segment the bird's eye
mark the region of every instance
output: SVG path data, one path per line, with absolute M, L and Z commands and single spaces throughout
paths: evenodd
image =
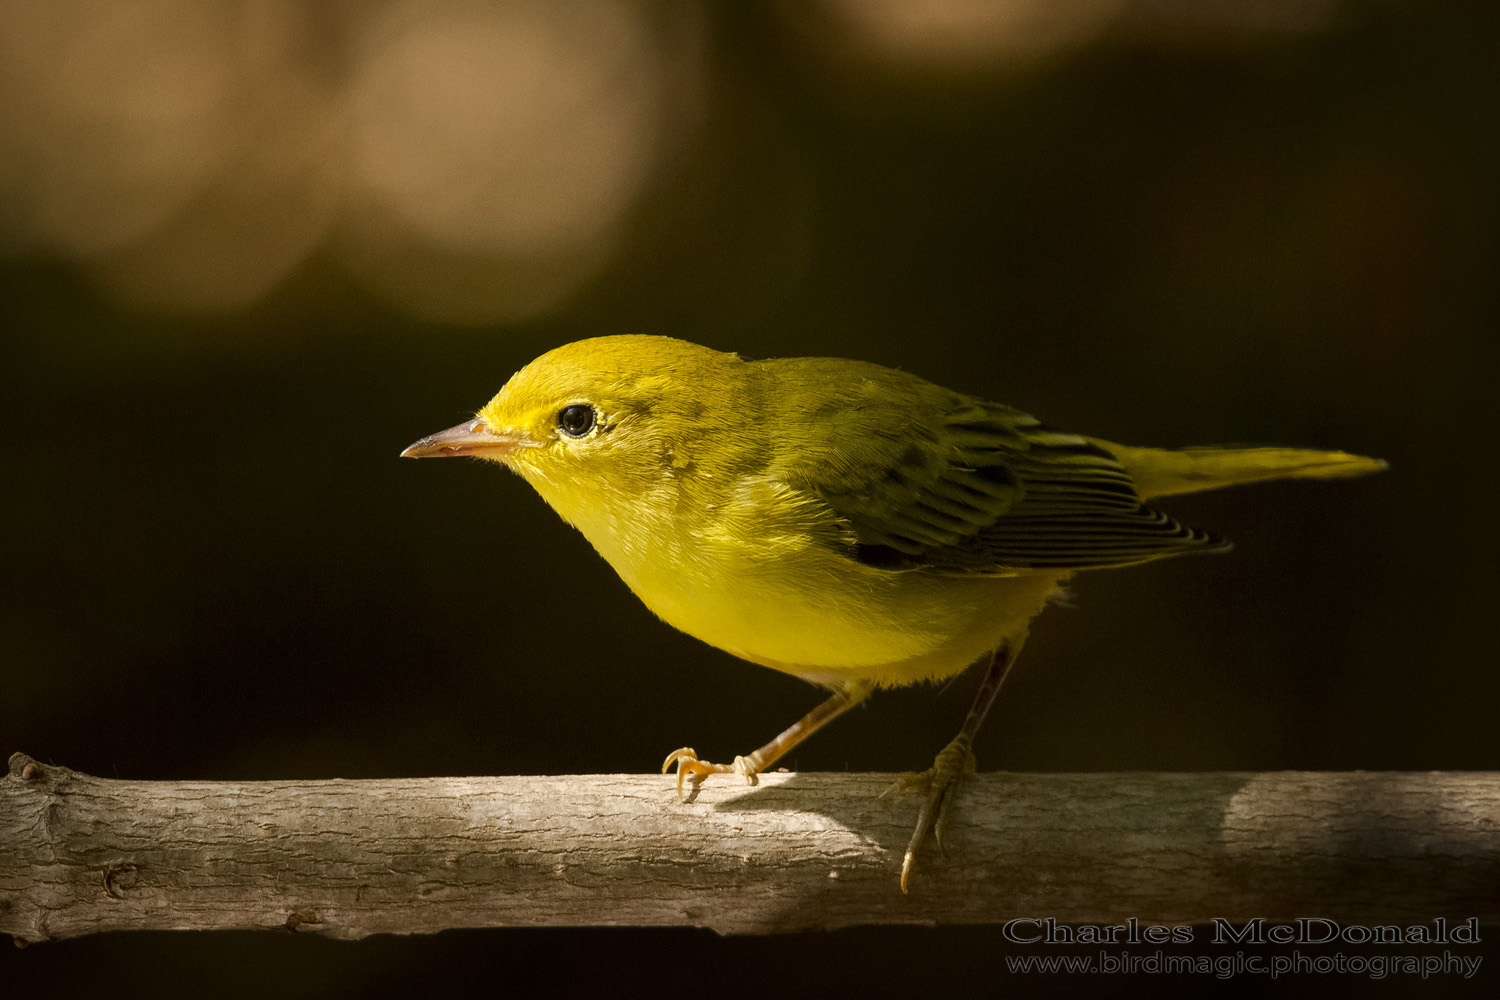
M 596 412 L 592 406 L 587 404 L 570 404 L 560 410 L 557 416 L 557 426 L 566 434 L 571 437 L 578 438 L 584 436 L 596 425 Z

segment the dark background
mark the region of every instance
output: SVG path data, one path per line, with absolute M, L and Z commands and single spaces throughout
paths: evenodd
M 95 94 L 64 103 L 14 63 L 0 78 L 9 137 L 0 144 L 0 303 L 4 341 L 0 747 L 105 777 L 245 779 L 647 771 L 684 742 L 719 760 L 759 745 L 821 697 L 801 682 L 736 660 L 656 622 L 589 547 L 516 478 L 476 462 L 398 462 L 403 445 L 472 414 L 521 364 L 558 343 L 613 332 L 667 333 L 753 356 L 820 354 L 867 358 L 1024 408 L 1056 426 L 1134 444 L 1269 442 L 1344 449 L 1389 459 L 1391 471 L 1361 481 L 1275 484 L 1166 502 L 1171 514 L 1236 540 L 1233 554 L 1079 576 L 1074 604 L 1043 615 L 978 748 L 981 767 L 1028 771 L 1496 768 L 1498 764 L 1491 337 L 1495 334 L 1500 133 L 1494 126 L 1497 33 L 1487 5 L 1369 1 L 1343 4 L 1117 4 L 1084 29 L 1029 22 L 860 44 L 857 14 L 841 3 L 597 9 L 630 12 L 658 73 L 648 155 L 607 211 L 563 249 L 411 223 L 394 196 L 374 208 L 353 177 L 348 123 L 320 131 L 318 197 L 243 178 L 265 135 L 249 128 L 196 190 L 135 232 L 88 242 L 155 189 L 105 181 L 133 127 L 90 117 Z M 333 997 L 463 987 L 498 993 L 735 984 L 748 993 L 1036 988 L 1084 993 L 1163 988 L 1150 977 L 1019 981 L 993 928 L 893 929 L 732 941 L 693 931 L 466 932 L 349 944 L 261 935 L 109 935 L 0 955 L 0 997 L 103 987 L 121 996 L 175 990 Z M 924 767 L 960 722 L 972 681 L 882 694 L 789 758 L 794 769 L 903 770 Z M 394 9 L 286 5 L 287 58 L 332 102 L 352 86 L 368 22 Z M 9 12 L 12 48 L 30 31 L 66 40 L 82 29 Z M 1479 986 L 1352 979 L 1339 988 L 1456 992 Z M 305 222 L 303 243 L 277 257 L 241 232 L 283 234 Z M 128 80 L 146 70 L 128 53 L 94 61 Z M 98 213 L 99 222 L 54 224 L 56 203 Z M 600 158 L 583 128 L 559 162 Z M 214 8 L 225 38 L 247 28 L 228 3 Z M 94 165 L 75 191 L 59 187 L 75 157 Z M 539 192 L 574 204 L 563 176 Z M 1326 990 L 1318 975 L 1277 987 Z M 444 16 L 435 4 L 400 23 Z

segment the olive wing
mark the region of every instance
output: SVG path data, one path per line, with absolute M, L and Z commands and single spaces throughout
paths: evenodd
M 948 573 L 1008 574 L 1034 570 L 1070 570 L 1119 566 L 1187 553 L 1221 550 L 1229 545 L 1212 534 L 1191 529 L 1142 504 L 1128 473 L 1109 452 L 1080 436 L 1054 431 L 1019 410 L 966 397 L 904 375 L 909 384 L 868 377 L 857 386 L 823 392 L 818 412 L 797 414 L 806 430 L 782 473 L 788 484 L 823 500 L 854 534 L 850 556 L 864 564 L 896 570 L 920 568 Z

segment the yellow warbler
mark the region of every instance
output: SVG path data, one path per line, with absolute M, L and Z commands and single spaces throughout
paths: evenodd
M 1072 572 L 1227 549 L 1227 542 L 1181 525 L 1142 503 L 1152 498 L 1268 479 L 1349 477 L 1383 469 L 1383 461 L 1337 452 L 1271 447 L 1138 448 L 1053 430 L 1023 412 L 937 386 L 914 375 L 855 360 L 796 358 L 754 361 L 663 336 L 617 336 L 580 341 L 549 352 L 516 373 L 472 421 L 424 438 L 402 452 L 407 457 L 475 456 L 501 462 L 525 478 L 564 519 L 579 529 L 646 605 L 666 622 L 732 654 L 833 690 L 825 702 L 763 747 L 726 765 L 701 761 L 690 747 L 674 751 L 664 764 L 697 786 L 710 773 L 737 772 L 750 782 L 803 739 L 881 687 L 947 678 L 984 656 L 989 665 L 964 726 L 928 771 L 905 782 L 927 791 L 900 873 L 903 891 L 917 850 L 942 817 L 960 776 L 973 768 L 972 741 L 1035 617 Z

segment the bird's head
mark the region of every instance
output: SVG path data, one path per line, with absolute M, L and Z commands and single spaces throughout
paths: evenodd
M 474 456 L 501 462 L 523 476 L 566 519 L 577 524 L 596 508 L 626 508 L 688 474 L 709 470 L 725 457 L 719 444 L 725 421 L 735 417 L 752 380 L 741 358 L 668 337 L 618 336 L 580 341 L 555 349 L 524 367 L 469 421 L 417 441 L 402 453 L 404 457 Z

